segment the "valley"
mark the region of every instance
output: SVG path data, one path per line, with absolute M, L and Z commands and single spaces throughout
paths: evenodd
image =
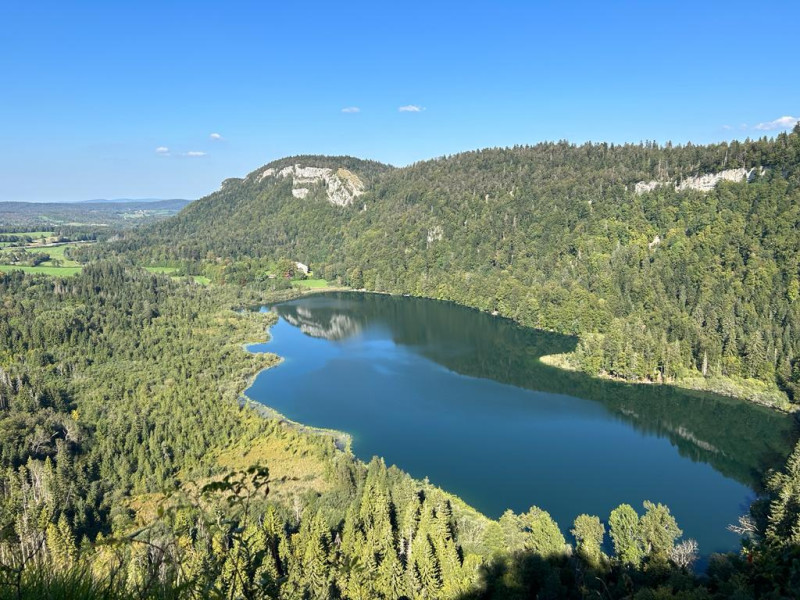
M 301 156 L 275 161 L 186 206 L 177 216 L 135 228 L 68 226 L 29 232 L 4 224 L 0 366 L 4 532 L 0 552 L 11 591 L 107 586 L 110 597 L 463 598 L 547 596 L 582 598 L 608 589 L 612 598 L 666 588 L 721 598 L 736 590 L 761 595 L 765 571 L 792 565 L 798 471 L 798 310 L 800 129 L 768 140 L 696 147 L 545 144 L 462 154 L 399 168 L 347 157 Z M 715 177 L 721 158 L 753 177 Z M 668 184 L 639 188 L 657 174 Z M 767 578 L 788 590 L 788 578 Z

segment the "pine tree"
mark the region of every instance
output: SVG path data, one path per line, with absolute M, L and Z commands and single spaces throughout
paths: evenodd
M 765 536 L 770 543 L 780 545 L 800 544 L 800 442 L 795 448 L 782 472 L 774 474 L 768 481 L 768 486 L 772 499 L 770 503 L 768 521 Z
M 582 514 L 575 519 L 574 526 L 570 533 L 575 537 L 577 546 L 576 549 L 579 556 L 591 567 L 596 569 L 602 565 L 607 559 L 602 550 L 602 546 L 605 532 L 605 528 L 598 517 Z
M 644 556 L 644 552 L 639 535 L 639 517 L 635 510 L 628 504 L 622 504 L 612 511 L 609 518 L 610 535 L 613 542 L 616 557 L 621 563 L 636 567 L 639 566 Z
M 644 506 L 646 513 L 639 519 L 638 536 L 641 541 L 644 553 L 652 560 L 660 562 L 667 562 L 676 540 L 682 533 L 668 508 L 664 505 L 645 501 Z
M 553 557 L 564 554 L 566 547 L 566 540 L 555 522 L 548 513 L 534 506 L 526 513 L 520 516 L 520 520 L 526 532 L 523 543 L 524 549 L 546 558 Z

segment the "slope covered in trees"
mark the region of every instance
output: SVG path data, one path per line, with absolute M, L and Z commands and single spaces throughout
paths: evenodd
M 608 519 L 608 533 L 598 517 L 583 515 L 574 522 L 575 553 L 549 515 L 535 506 L 521 515 L 507 511 L 498 521 L 489 520 L 449 494 L 374 460 L 367 466 L 335 448 L 331 438 L 299 432 L 278 419 L 261 419 L 237 400 L 252 372 L 271 363 L 272 357 L 245 353 L 241 343 L 259 338 L 273 317 L 237 309 L 262 298 L 254 291 L 231 286 L 204 287 L 103 261 L 73 278 L 57 279 L 14 273 L 0 277 L 3 307 L 0 313 L 0 468 L 0 598 L 366 598 L 581 597 L 604 589 L 620 595 L 657 586 L 707 595 L 732 586 L 746 594 L 760 584 L 761 567 L 746 568 L 729 556 L 708 590 L 686 570 L 696 552 L 678 539 L 682 533 L 666 507 L 645 502 L 642 511 L 623 504 Z M 797 516 L 793 500 L 775 508 L 768 527 L 785 529 Z M 795 485 L 792 465 L 774 484 L 776 492 Z
M 283 257 L 311 264 L 316 274 L 358 288 L 448 299 L 513 318 L 526 325 L 580 335 L 581 343 L 572 360 L 580 369 L 630 380 L 666 381 L 696 377 L 762 381 L 783 391 L 791 401 L 800 401 L 800 236 L 800 128 L 774 138 L 703 146 L 679 146 L 546 143 L 535 146 L 469 152 L 396 169 L 348 158 L 295 157 L 267 165 L 241 180 L 228 180 L 221 190 L 194 203 L 176 217 L 92 252 L 127 254 L 147 261 L 184 266 L 188 272 L 204 272 L 218 281 L 259 281 L 268 263 Z M 324 186 L 318 184 L 305 199 L 292 196 L 292 178 L 261 178 L 264 170 L 293 164 L 346 167 L 365 181 L 367 191 L 348 207 L 335 206 L 327 201 Z M 675 187 L 692 176 L 740 168 L 750 173 L 749 181 L 719 183 L 709 192 Z M 657 180 L 665 184 L 638 194 L 635 183 Z

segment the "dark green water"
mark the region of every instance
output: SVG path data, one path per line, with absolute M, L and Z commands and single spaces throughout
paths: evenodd
M 599 380 L 545 366 L 537 357 L 571 350 L 576 342 L 571 338 L 521 328 L 508 321 L 444 302 L 366 294 L 340 293 L 311 296 L 272 307 L 280 316 L 269 343 L 252 346 L 251 351 L 270 351 L 285 358 L 284 364 L 261 373 L 246 394 L 301 423 L 346 431 L 353 435 L 353 451 L 365 461 L 378 454 L 418 478 L 425 477 L 495 518 L 508 508 L 518 512 L 535 505 L 549 511 L 566 533 L 577 515 L 588 512 L 605 520 L 612 509 L 625 501 L 641 511 L 644 499 L 668 504 L 687 537 L 697 539 L 702 554 L 738 548 L 738 538 L 725 527 L 747 511 L 766 469 L 782 465 L 796 437 L 793 419 L 748 403 L 704 393 L 683 391 L 665 386 L 629 385 Z

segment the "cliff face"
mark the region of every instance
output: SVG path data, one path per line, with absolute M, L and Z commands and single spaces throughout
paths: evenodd
M 293 165 L 282 168 L 270 167 L 263 170 L 255 176 L 256 181 L 261 182 L 269 178 L 285 178 L 290 177 L 292 181 L 292 195 L 296 198 L 305 198 L 310 192 L 312 187 L 316 185 L 324 185 L 328 199 L 331 204 L 344 207 L 349 205 L 365 191 L 365 183 L 353 172 L 344 168 L 331 168 L 298 164 Z
M 727 181 L 740 182 L 745 180 L 752 181 L 756 175 L 763 175 L 766 170 L 762 167 L 748 170 L 744 168 L 730 169 L 714 173 L 703 174 L 685 178 L 678 182 L 674 181 L 654 180 L 647 182 L 641 181 L 636 183 L 634 187 L 635 193 L 640 194 L 652 191 L 658 187 L 665 185 L 673 185 L 676 191 L 695 190 L 703 192 L 708 192 L 714 189 L 720 181 Z

